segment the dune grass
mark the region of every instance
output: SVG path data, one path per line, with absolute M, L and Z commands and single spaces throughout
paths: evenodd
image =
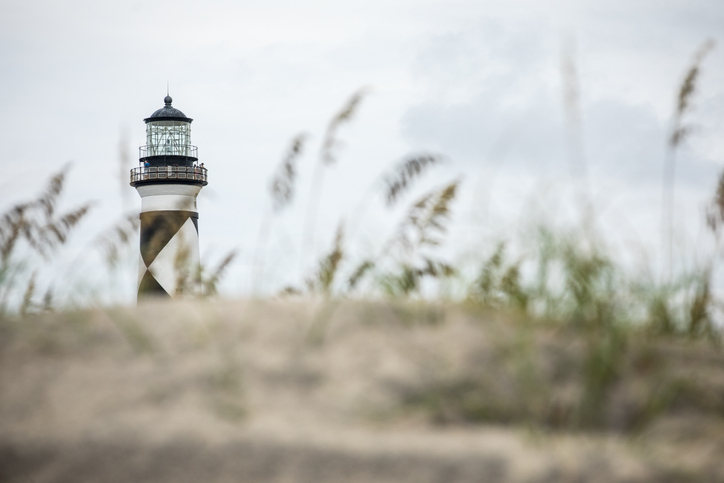
M 462 178 L 447 181 L 411 202 L 390 238 L 369 257 L 357 261 L 347 254 L 351 241 L 345 235 L 354 230 L 340 222 L 329 250 L 297 284 L 279 289 L 279 295 L 327 300 L 326 311 L 343 299 L 382 300 L 403 313 L 416 303 L 427 304 L 426 316 L 412 315 L 413 321 L 430 320 L 428 311 L 441 299 L 423 288 L 455 282 L 461 287 L 452 300 L 473 314 L 505 313 L 513 332 L 480 361 L 474 358 L 461 370 L 451 373 L 432 373 L 428 379 L 400 389 L 400 407 L 423 412 L 435 423 L 526 422 L 548 428 L 583 429 L 608 429 L 630 432 L 641 430 L 658 415 L 676 409 L 718 415 L 723 414 L 721 387 L 707 387 L 676 372 L 681 356 L 668 345 L 692 342 L 718 352 L 723 328 L 715 323 L 721 305 L 712 288 L 717 259 L 702 267 L 658 278 L 635 276 L 612 257 L 588 225 L 564 230 L 539 225 L 526 244 L 510 238 L 464 266 L 454 263 L 441 247 L 448 231 Z M 92 206 L 88 203 L 61 215 L 56 210 L 66 174 L 65 169 L 50 179 L 47 190 L 32 201 L 18 204 L 0 215 L 0 319 L 63 308 L 54 303 L 52 283 L 40 297 L 35 274 L 42 269 L 42 260 L 55 254 Z M 365 90 L 355 93 L 330 122 L 322 146 L 308 202 L 303 246 L 313 245 L 319 195 L 325 168 L 340 161 L 337 129 L 351 121 L 364 99 Z M 434 153 L 411 153 L 380 177 L 379 189 L 370 191 L 389 207 L 403 202 L 416 181 L 444 160 Z M 270 185 L 271 210 L 263 222 L 258 244 L 265 245 L 275 216 L 295 200 L 297 173 L 296 162 L 306 144 L 306 134 L 294 138 Z M 680 89 L 664 172 L 668 204 L 673 200 L 675 152 L 688 133 L 683 117 L 688 116 L 701 62 L 709 48 L 708 44 L 697 55 Z M 96 248 L 106 255 L 109 268 L 120 261 L 120 253 L 136 243 L 138 222 L 132 215 L 97 237 Z M 194 273 L 179 270 L 179 287 L 200 280 L 204 288 L 201 297 L 216 296 L 218 284 L 236 255 L 231 251 L 213 267 L 201 266 Z M 153 352 L 153 343 L 138 320 L 120 317 L 112 320 L 138 352 Z M 219 374 L 214 383 L 229 390 L 218 410 L 242 417 L 243 411 L 227 401 L 239 390 L 233 363 L 228 371 Z M 724 175 L 706 215 L 713 236 L 718 240 L 724 220 Z M 309 341 L 324 342 L 329 318 L 323 310 L 309 329 Z M 255 281 L 263 277 L 264 262 L 261 247 L 257 247 L 253 271 Z M 664 219 L 670 219 L 670 209 L 664 205 Z M 548 334 L 555 334 L 555 342 L 547 343 Z M 511 246 L 527 246 L 525 250 L 511 250 Z

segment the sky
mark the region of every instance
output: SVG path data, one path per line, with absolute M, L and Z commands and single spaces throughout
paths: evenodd
M 348 250 L 360 256 L 371 253 L 387 238 L 409 204 L 426 191 L 457 179 L 462 182 L 447 246 L 451 257 L 486 252 L 492 240 L 514 236 L 536 223 L 571 224 L 581 216 L 581 194 L 594 202 L 596 224 L 614 250 L 656 266 L 661 257 L 661 179 L 677 91 L 696 51 L 710 38 L 718 44 L 704 59 L 691 110 L 684 121 L 694 129 L 677 153 L 674 222 L 678 249 L 707 243 L 704 214 L 724 165 L 724 4 L 713 0 L 627 1 L 610 0 L 510 1 L 427 0 L 311 1 L 126 1 L 0 0 L 0 131 L 6 168 L 0 179 L 0 210 L 39 194 L 50 174 L 69 168 L 63 206 L 69 208 L 93 199 L 93 209 L 50 272 L 56 279 L 105 274 L 93 241 L 126 213 L 140 210 L 140 198 L 127 183 L 127 171 L 137 164 L 137 148 L 144 143 L 145 118 L 162 106 L 168 83 L 174 106 L 193 119 L 192 141 L 209 171 L 209 184 L 199 196 L 201 258 L 212 264 L 233 248 L 240 253 L 221 287 L 225 295 L 269 293 L 287 284 L 298 284 L 332 242 L 336 226 L 362 205 L 364 213 Z M 395 209 L 386 209 L 377 188 L 381 174 L 412 153 L 436 153 L 446 162 L 429 173 Z M 325 169 L 312 235 L 306 222 L 312 179 L 328 121 L 359 88 L 366 93 L 352 121 L 340 128 L 338 162 Z M 293 206 L 272 218 L 269 238 L 259 237 L 261 223 L 270 216 L 269 181 L 297 134 L 307 134 Z M 116 301 L 133 301 L 136 255 L 129 256 L 130 276 L 114 281 Z M 575 117 L 567 113 L 564 93 L 577 85 Z M 252 282 L 253 267 L 263 261 L 264 276 Z M 574 76 L 564 74 L 563 63 L 573 66 Z

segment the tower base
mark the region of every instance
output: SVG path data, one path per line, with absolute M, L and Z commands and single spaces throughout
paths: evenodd
M 179 297 L 199 294 L 201 289 L 199 277 L 200 273 L 198 239 L 198 213 L 196 209 L 196 198 L 201 187 L 192 185 L 163 184 L 138 186 L 137 189 L 142 198 L 139 270 L 138 281 L 138 297 L 152 296 Z

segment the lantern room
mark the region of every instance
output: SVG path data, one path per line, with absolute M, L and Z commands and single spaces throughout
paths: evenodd
M 197 147 L 191 144 L 190 132 L 191 118 L 186 117 L 184 113 L 172 106 L 172 99 L 168 94 L 164 100 L 164 107 L 155 111 L 152 115 L 144 120 L 146 124 L 146 145 L 139 147 L 139 167 L 132 169 L 130 175 L 130 184 L 135 187 L 152 184 L 192 184 L 200 186 L 207 186 L 207 171 L 203 164 L 197 165 L 198 157 Z
M 172 98 L 167 95 L 164 100 L 164 107 L 156 111 L 149 117 L 144 120 L 146 124 L 146 145 L 140 148 L 139 158 L 141 163 L 154 167 L 171 166 L 193 166 L 198 159 L 198 155 L 196 146 L 191 145 L 190 130 L 192 119 L 185 116 L 185 114 L 172 106 Z

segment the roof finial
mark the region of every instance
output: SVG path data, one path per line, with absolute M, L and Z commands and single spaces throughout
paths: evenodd
M 172 98 L 170 97 L 169 90 L 169 83 L 167 80 L 167 95 L 164 100 L 165 106 L 167 107 L 171 107 L 172 102 Z

